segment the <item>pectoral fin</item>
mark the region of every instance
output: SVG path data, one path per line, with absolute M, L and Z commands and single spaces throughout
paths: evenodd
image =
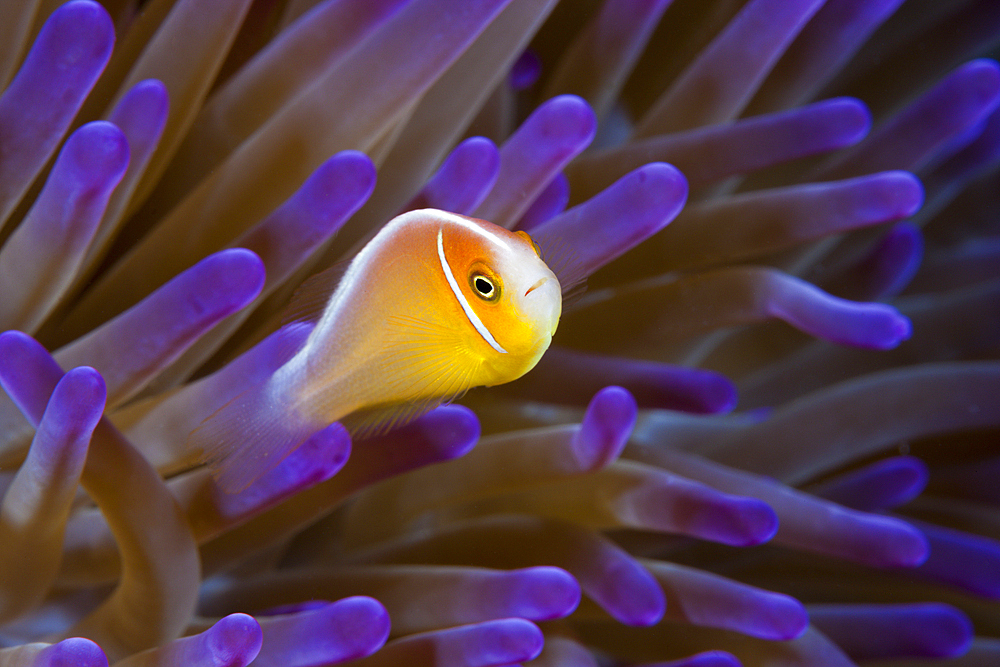
M 389 317 L 386 323 L 397 331 L 382 360 L 384 370 L 379 374 L 387 379 L 382 386 L 383 395 L 397 397 L 392 401 L 361 408 L 341 420 L 354 437 L 360 438 L 380 434 L 409 422 L 431 409 L 460 397 L 470 388 L 478 385 L 482 360 L 473 353 L 461 331 L 446 329 L 415 317 L 397 315 Z

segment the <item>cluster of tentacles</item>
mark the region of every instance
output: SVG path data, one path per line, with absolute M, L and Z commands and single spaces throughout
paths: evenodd
M 0 665 L 469 665 L 847 666 L 858 663 L 993 665 L 1000 661 L 1000 447 L 1000 188 L 1000 65 L 987 58 L 1000 40 L 1000 4 L 989 0 L 462 0 L 72 0 L 0 4 L 0 331 Z M 470 394 L 388 434 L 356 441 L 333 423 L 241 494 L 224 494 L 184 444 L 199 423 L 247 387 L 267 379 L 307 337 L 309 323 L 283 324 L 282 311 L 303 279 L 353 254 L 393 214 L 429 205 L 529 231 L 556 269 L 587 277 L 587 291 L 568 300 L 553 346 L 534 371 L 516 383 Z

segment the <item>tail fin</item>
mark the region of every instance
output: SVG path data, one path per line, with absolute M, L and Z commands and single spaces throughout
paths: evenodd
M 266 381 L 241 393 L 210 416 L 188 438 L 188 448 L 200 454 L 200 458 L 210 466 L 218 484 L 225 492 L 234 493 L 241 491 L 278 464 L 324 424 L 307 423 L 285 404 L 271 397 Z

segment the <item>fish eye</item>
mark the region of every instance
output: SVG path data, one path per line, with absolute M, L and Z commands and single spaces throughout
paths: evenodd
M 486 301 L 493 302 L 499 299 L 500 291 L 499 285 L 491 278 L 483 273 L 475 272 L 470 277 L 470 285 L 477 296 Z

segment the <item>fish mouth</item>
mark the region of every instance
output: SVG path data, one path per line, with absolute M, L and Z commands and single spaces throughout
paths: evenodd
M 528 288 L 524 295 L 526 296 L 536 289 L 542 286 L 548 279 L 547 277 L 543 277 Z
M 536 325 L 540 334 L 547 329 L 549 342 L 555 332 L 561 313 L 562 302 L 558 279 L 549 272 L 546 272 L 524 292 L 524 298 L 537 291 L 537 295 L 524 301 L 522 307 L 527 315 Z

